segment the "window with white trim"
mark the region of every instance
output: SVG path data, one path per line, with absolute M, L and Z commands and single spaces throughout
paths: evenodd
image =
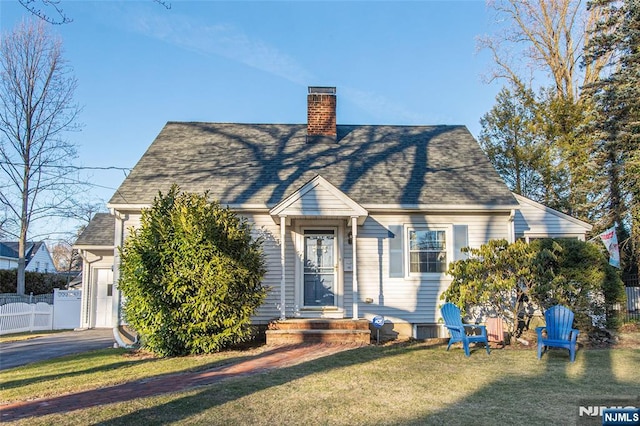
M 408 258 L 409 266 L 409 273 L 415 274 L 430 273 L 446 273 L 448 268 L 447 253 L 447 233 L 445 229 L 424 228 L 408 228 L 408 244 L 409 254 Z

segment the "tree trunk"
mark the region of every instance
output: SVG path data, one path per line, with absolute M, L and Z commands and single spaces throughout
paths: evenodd
M 16 289 L 16 293 L 20 295 L 24 295 L 26 286 L 25 285 L 25 271 L 26 265 L 25 252 L 25 248 L 26 242 L 23 233 L 21 233 L 19 241 L 18 250 L 19 257 L 18 258 L 17 281 Z

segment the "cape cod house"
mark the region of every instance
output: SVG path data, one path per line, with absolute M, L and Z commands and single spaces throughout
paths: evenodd
M 118 248 L 138 224 L 141 210 L 150 206 L 158 191 L 166 192 L 174 182 L 184 191 L 209 194 L 255 224 L 255 232 L 264 236 L 268 270 L 263 283 L 270 288 L 267 299 L 253 320 L 256 325 L 265 325 L 275 319 L 369 319 L 382 315 L 392 332 L 419 338 L 438 334 L 440 295 L 452 281 L 446 272 L 449 262 L 462 258 L 461 247 L 479 246 L 489 240 L 552 236 L 583 238 L 590 225 L 511 193 L 465 126 L 337 125 L 335 87 L 309 87 L 307 124 L 246 124 L 186 122 L 168 122 L 107 204 L 112 215 L 97 217 L 95 227 L 89 226 L 76 244 L 85 259 L 85 279 L 82 327 L 94 327 L 119 323 L 119 295 L 113 284 L 118 278 Z
M 51 254 L 44 241 L 38 242 L 27 242 L 25 246 L 25 271 L 31 272 L 52 273 L 57 273 Z M 19 254 L 18 256 L 19 244 L 17 241 L 5 241 L 0 243 L 0 269 L 14 269 L 18 267 Z

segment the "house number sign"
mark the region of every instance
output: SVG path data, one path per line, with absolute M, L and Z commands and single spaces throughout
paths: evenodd
M 377 328 L 381 328 L 384 324 L 384 317 L 382 316 L 375 316 L 372 321 L 373 325 Z
M 380 329 L 384 324 L 384 317 L 382 316 L 375 316 L 372 320 L 373 325 L 376 329 L 376 336 L 377 344 L 381 343 L 380 342 Z

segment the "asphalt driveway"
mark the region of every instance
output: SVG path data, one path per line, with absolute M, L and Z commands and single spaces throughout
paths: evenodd
M 0 343 L 0 370 L 8 369 L 38 361 L 46 360 L 72 354 L 113 347 L 114 341 L 112 329 L 90 329 L 92 330 L 73 331 L 63 332 L 21 341 Z

